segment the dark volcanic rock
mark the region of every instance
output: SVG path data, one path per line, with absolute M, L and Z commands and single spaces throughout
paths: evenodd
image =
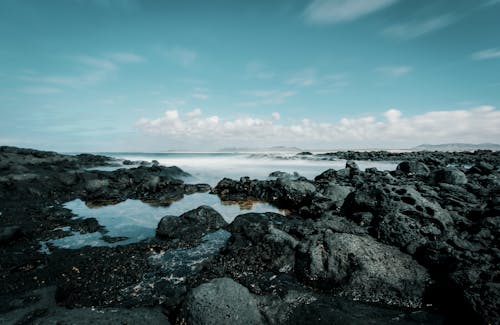
M 263 320 L 258 308 L 257 303 L 253 296 L 249 293 L 248 289 L 229 278 L 219 278 L 199 286 L 191 290 L 184 303 L 183 313 L 176 323 L 182 324 L 186 323 L 195 325 L 200 324 L 264 324 Z
M 437 169 L 432 173 L 431 177 L 434 184 L 444 183 L 448 184 L 457 185 L 462 185 L 467 183 L 467 178 L 465 174 L 456 167 L 447 167 L 445 168 Z
M 313 183 L 301 177 L 294 179 L 287 177 L 267 181 L 251 180 L 247 177 L 243 177 L 238 181 L 232 180 L 226 178 L 220 181 L 211 192 L 217 194 L 224 200 L 231 200 L 236 201 L 240 200 L 255 199 L 262 200 L 273 203 L 280 207 L 285 207 L 289 209 L 297 209 L 303 206 L 310 204 L 314 195 L 316 189 Z
M 421 162 L 417 161 L 404 161 L 397 165 L 397 170 L 404 172 L 406 174 L 420 176 L 426 177 L 430 175 L 430 170 L 427 165 Z
M 21 228 L 17 226 L 3 226 L 5 227 L 0 227 L 0 244 L 8 243 L 9 242 L 16 239 L 17 238 L 22 234 L 21 232 Z
M 300 253 L 296 263 L 297 270 L 304 278 L 322 289 L 335 289 L 346 295 L 358 300 L 380 302 L 407 307 L 419 307 L 422 303 L 423 295 L 430 279 L 427 271 L 409 256 L 390 246 L 379 243 L 370 237 L 335 233 L 327 231 L 322 234 L 312 236 L 301 244 L 299 248 Z
M 196 209 L 187 212 L 178 217 L 172 216 L 167 216 L 162 218 L 157 227 L 156 234 L 159 238 L 170 239 L 196 240 L 208 233 L 216 230 L 228 224 L 219 213 L 209 206 L 201 206 Z
M 270 324 L 293 323 L 440 323 L 440 317 L 434 317 L 422 304 L 445 314 L 444 323 L 499 324 L 500 206 L 500 153 L 489 151 L 454 153 L 432 152 L 340 152 L 322 155 L 297 155 L 290 159 L 349 160 L 343 170 L 326 170 L 312 181 L 295 174 L 273 173 L 276 179 L 253 180 L 245 176 L 238 180 L 223 179 L 212 191 L 225 200 L 261 200 L 288 210 L 287 216 L 271 213 L 240 215 L 228 226 L 214 210 L 201 207 L 182 216 L 162 220 L 166 240 L 151 238 L 147 241 L 113 247 L 89 247 L 71 250 L 49 246 L 51 255 L 40 249 L 40 242 L 67 235 L 66 227 L 82 232 L 104 231 L 94 218 L 76 219 L 61 203 L 79 198 L 91 207 L 136 198 L 155 205 L 167 205 L 187 194 L 211 190 L 208 184 L 184 184 L 181 178 L 188 175 L 178 168 L 146 163 L 137 168 L 110 171 L 90 170 L 86 167 L 118 163 L 103 156 L 85 155 L 73 156 L 27 149 L 0 147 L 0 278 L 0 319 L 35 323 L 39 320 L 68 321 L 73 317 L 98 323 L 105 318 L 118 322 L 137 321 L 137 317 L 161 319 L 158 310 L 120 309 L 112 316 L 104 307 L 121 307 L 161 306 L 172 322 L 184 323 L 196 309 L 195 320 L 207 316 L 222 324 L 227 320 L 262 321 Z M 58 305 L 70 307 L 95 306 L 103 316 L 96 318 L 91 309 L 67 310 L 33 303 L 43 298 L 30 293 L 33 289 L 57 285 L 55 296 Z M 360 170 L 354 160 L 383 160 L 401 162 L 395 171 Z M 193 292 L 214 278 L 231 278 L 241 284 L 229 283 L 216 286 L 194 300 Z M 105 237 L 108 242 L 119 244 L 123 237 Z M 15 318 L 5 318 L 6 313 L 21 311 Z M 250 309 L 247 301 L 257 301 Z

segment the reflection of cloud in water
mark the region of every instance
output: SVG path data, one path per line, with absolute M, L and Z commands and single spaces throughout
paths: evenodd
M 72 235 L 58 239 L 48 240 L 45 244 L 49 243 L 62 248 L 79 248 L 87 245 L 94 246 L 111 246 L 122 245 L 140 241 L 155 236 L 156 227 L 163 216 L 170 215 L 177 216 L 203 205 L 210 206 L 220 213 L 229 224 L 240 214 L 254 212 L 260 213 L 269 212 L 284 214 L 284 212 L 269 204 L 257 201 L 229 202 L 222 202 L 218 196 L 206 193 L 197 193 L 186 196 L 182 199 L 174 202 L 168 206 L 153 206 L 137 200 L 127 200 L 114 205 L 99 206 L 89 205 L 78 199 L 65 203 L 64 206 L 69 209 L 79 218 L 95 218 L 107 231 L 104 235 L 111 237 L 127 237 L 127 239 L 113 243 L 109 243 L 103 240 L 101 233 L 82 234 L 72 231 Z

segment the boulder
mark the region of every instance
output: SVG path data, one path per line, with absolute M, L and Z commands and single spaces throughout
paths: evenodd
M 408 175 L 413 175 L 426 177 L 430 175 L 430 171 L 429 167 L 425 164 L 421 162 L 417 161 L 404 161 L 397 165 L 396 170 L 401 171 L 404 173 Z
M 22 232 L 20 227 L 16 226 L 2 226 L 4 227 L 0 227 L 0 244 L 8 243 L 9 242 L 14 240 L 20 236 Z
M 263 320 L 258 308 L 256 300 L 250 293 L 247 288 L 241 285 L 229 278 L 218 278 L 206 283 L 205 283 L 191 290 L 184 302 L 182 311 L 176 323 L 196 325 L 207 324 L 226 324 L 230 325 L 237 324 L 263 324 Z
M 445 183 L 455 185 L 463 185 L 467 183 L 467 177 L 462 171 L 455 167 L 444 167 L 446 168 L 441 168 L 434 171 L 431 175 L 431 179 L 433 184 Z
M 307 181 L 301 180 L 295 180 L 279 178 L 276 182 L 275 187 L 275 191 L 273 191 L 272 196 L 276 197 L 276 200 L 279 205 L 292 208 L 295 208 L 309 204 L 316 190 L 315 186 L 311 183 Z
M 426 269 L 420 265 L 408 255 L 393 247 L 377 242 L 373 237 L 341 233 L 336 233 L 328 230 L 320 234 L 311 236 L 299 245 L 295 269 L 303 279 L 325 290 L 338 289 L 341 294 L 346 295 L 357 300 L 373 302 L 378 302 L 405 307 L 420 307 L 425 290 L 430 279 Z
M 199 239 L 205 235 L 227 225 L 227 223 L 219 213 L 209 206 L 204 205 L 185 213 L 178 217 L 172 216 L 166 216 L 161 219 L 156 230 L 156 234 L 159 238 L 166 239 L 196 240 Z
M 355 170 L 359 170 L 359 167 L 355 161 L 351 160 L 347 160 L 346 162 L 346 166 L 344 167 L 349 168 Z

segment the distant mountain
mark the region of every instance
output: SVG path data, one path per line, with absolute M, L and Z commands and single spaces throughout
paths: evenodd
M 233 147 L 225 148 L 218 150 L 221 152 L 253 152 L 251 153 L 258 152 L 299 152 L 304 151 L 301 149 L 296 147 L 276 146 L 272 146 L 274 147 L 264 148 L 245 148 Z
M 411 150 L 416 151 L 468 151 L 483 150 L 487 150 L 500 151 L 500 145 L 491 143 L 472 144 L 462 143 L 449 143 L 447 144 L 437 144 L 439 145 L 424 144 L 411 148 Z

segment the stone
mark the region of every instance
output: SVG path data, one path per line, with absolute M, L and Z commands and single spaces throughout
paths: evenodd
M 416 308 L 421 306 L 424 293 L 430 279 L 426 269 L 406 254 L 394 247 L 380 243 L 370 236 L 363 236 L 326 231 L 321 234 L 312 236 L 301 243 L 298 249 L 299 254 L 296 260 L 296 270 L 304 279 L 324 290 L 336 288 L 342 294 L 358 300 L 370 302 L 377 302 L 404 307 Z
M 226 324 L 230 325 L 237 324 L 246 324 L 250 325 L 259 324 L 263 324 L 263 320 L 258 308 L 256 300 L 250 293 L 247 288 L 241 285 L 230 278 L 218 278 L 206 283 L 205 283 L 191 290 L 184 302 L 182 311 L 177 323 L 186 323 L 192 325 Z
M 172 216 L 166 216 L 161 219 L 158 225 L 156 232 L 157 237 L 164 239 L 171 239 L 194 240 L 199 239 L 206 234 L 217 230 L 227 225 L 227 223 L 219 213 L 211 207 L 204 205 L 185 213 L 178 217 Z
M 465 174 L 456 167 L 446 167 L 438 169 L 431 174 L 431 178 L 434 184 L 445 183 L 455 185 L 463 185 L 467 183 L 467 178 Z
M 429 167 L 425 164 L 421 162 L 417 161 L 404 161 L 397 165 L 396 171 L 397 170 L 401 171 L 404 173 L 409 175 L 413 175 L 426 177 L 430 175 L 430 171 Z

